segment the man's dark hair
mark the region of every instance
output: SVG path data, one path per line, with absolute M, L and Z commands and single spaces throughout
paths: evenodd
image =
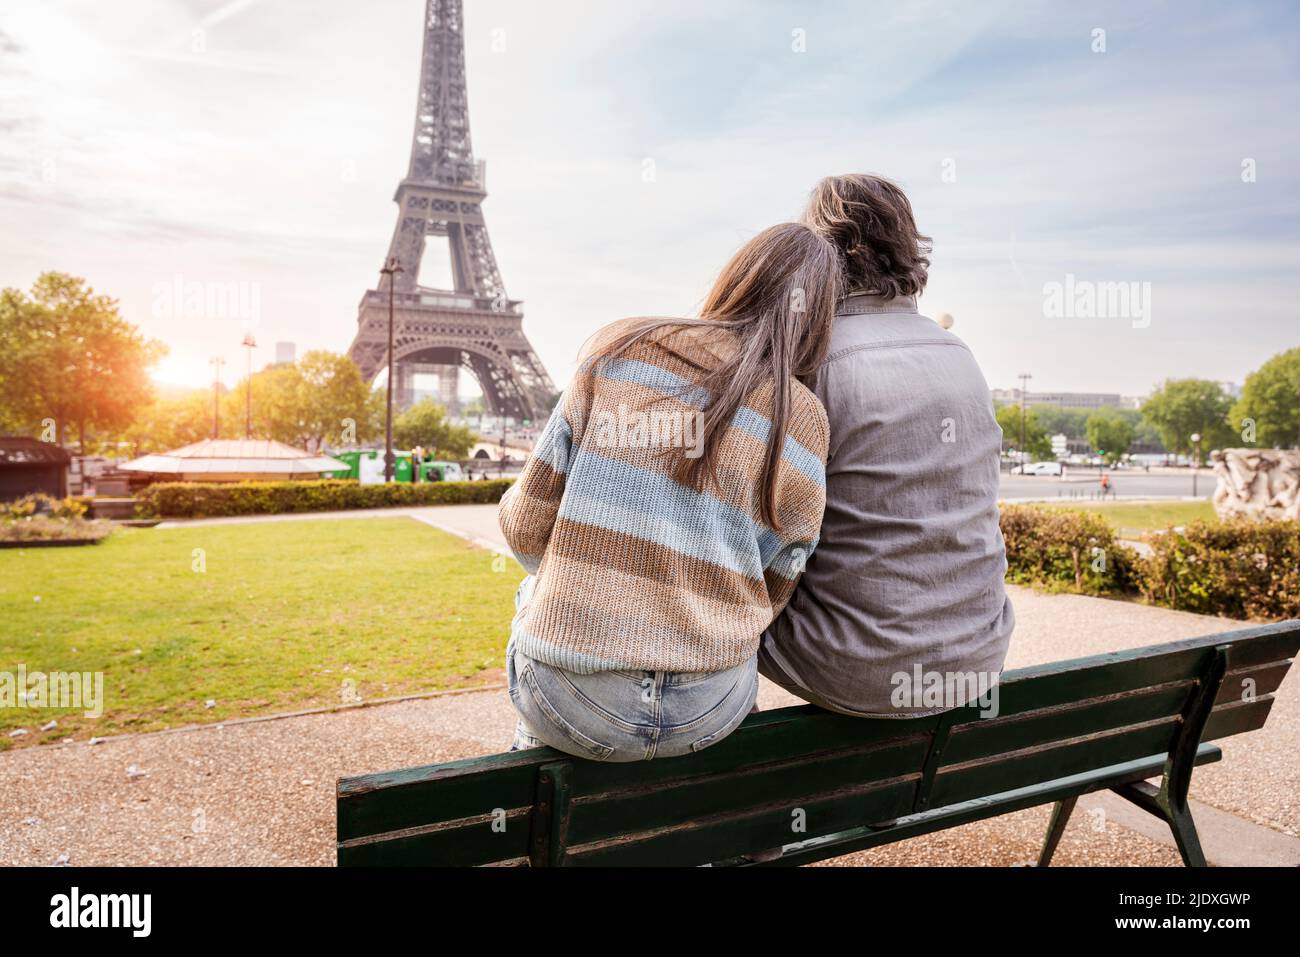
M 901 189 L 889 180 L 871 174 L 848 174 L 824 178 L 814 187 L 802 221 L 834 243 L 840 251 L 844 265 L 846 285 L 850 291 L 866 291 L 888 298 L 917 295 L 926 287 L 931 239 L 919 233 L 914 220 L 911 204 Z

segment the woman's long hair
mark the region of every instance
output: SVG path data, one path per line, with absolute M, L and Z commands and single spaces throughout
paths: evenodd
M 770 529 L 781 530 L 776 510 L 776 480 L 791 408 L 792 378 L 812 387 L 816 373 L 826 355 L 835 308 L 842 286 L 840 256 L 834 245 L 803 224 L 786 223 L 772 226 L 748 241 L 724 267 L 707 294 L 698 319 L 646 317 L 617 324 L 596 337 L 588 353 L 596 363 L 622 355 L 641 341 L 672 339 L 675 332 L 696 332 L 705 346 L 721 346 L 724 360 L 711 368 L 681 353 L 701 371 L 695 383 L 707 395 L 702 410 L 703 451 L 697 458 L 682 457 L 675 467 L 673 479 L 699 489 L 706 477 L 716 485 L 719 453 L 728 427 L 747 397 L 770 384 L 773 391 L 771 425 L 761 482 L 760 518 Z

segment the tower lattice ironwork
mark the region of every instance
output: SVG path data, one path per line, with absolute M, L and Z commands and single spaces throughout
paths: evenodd
M 467 368 L 480 383 L 489 412 L 521 420 L 545 418 L 555 397 L 555 387 L 522 329 L 522 302 L 507 297 L 480 207 L 486 195 L 484 163 L 472 154 L 465 73 L 462 0 L 426 0 L 421 74 L 409 169 L 394 195 L 400 211 L 387 256 L 402 268 L 394 277 L 394 383 L 396 404 L 406 408 L 414 399 L 414 375 L 419 372 L 438 372 L 441 398 L 454 397 L 457 370 Z M 387 365 L 388 281 L 381 277 L 377 287 L 364 293 L 359 308 L 357 333 L 348 353 L 369 382 Z M 428 237 L 444 237 L 450 257 L 451 289 L 437 289 L 419 283 Z

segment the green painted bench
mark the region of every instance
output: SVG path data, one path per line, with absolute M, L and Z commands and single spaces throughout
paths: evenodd
M 1300 620 L 1019 670 L 1003 675 L 996 717 L 981 717 L 976 705 L 912 719 L 855 719 L 804 706 L 753 714 L 729 738 L 695 755 L 640 763 L 599 764 L 543 748 L 339 780 L 337 792 L 337 843 L 339 865 L 659 865 L 750 864 L 747 854 L 784 846 L 779 865 L 808 863 L 1047 803 L 1056 804 L 1038 863 L 1048 865 L 1079 795 L 1108 788 L 1168 823 L 1186 865 L 1206 864 L 1186 799 L 1193 767 L 1222 757 L 1211 741 L 1262 727 L 1300 640 Z

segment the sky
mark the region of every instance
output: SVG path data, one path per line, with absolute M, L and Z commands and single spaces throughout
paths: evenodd
M 905 187 L 935 251 L 922 312 L 951 314 L 994 387 L 1013 387 L 1020 373 L 1032 374 L 1031 389 L 1146 394 L 1164 378 L 1195 376 L 1239 383 L 1273 353 L 1300 345 L 1300 56 L 1300 14 L 1294 4 L 1182 2 L 749 2 L 465 0 L 465 41 L 474 154 L 488 164 L 485 215 L 509 296 L 524 300 L 524 329 L 558 384 L 568 381 L 580 343 L 603 324 L 626 315 L 694 313 L 716 272 L 743 241 L 771 223 L 797 218 L 815 180 L 830 173 L 875 172 Z M 227 384 L 244 372 L 243 335 L 255 335 L 254 367 L 273 361 L 275 341 L 344 352 L 353 338 L 360 295 L 376 283 L 397 214 L 391 197 L 407 166 L 419 70 L 422 0 L 0 0 L 0 285 L 26 288 L 47 268 L 73 273 L 120 301 L 124 316 L 170 347 L 158 380 L 197 387 L 212 382 L 211 356 L 223 357 Z M 1123 282 L 1128 303 L 1088 307 L 1090 292 Z M 199 305 L 174 292 L 198 288 L 208 297 Z

